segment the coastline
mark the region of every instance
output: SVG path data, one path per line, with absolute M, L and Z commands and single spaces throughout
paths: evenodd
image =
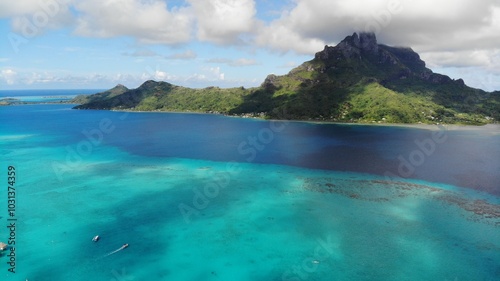
M 268 119 L 261 113 L 245 114 L 233 115 L 217 112 L 187 111 L 162 111 L 158 110 L 154 111 L 144 111 L 121 109 L 77 109 L 80 110 L 104 110 L 117 112 L 138 113 L 163 113 L 185 114 L 216 115 L 228 117 L 257 120 L 266 121 L 277 121 L 296 122 L 314 124 L 328 124 L 356 126 L 373 126 L 392 127 L 413 128 L 431 130 L 438 130 L 444 126 L 446 130 L 459 131 L 466 131 L 483 130 L 487 127 L 493 129 L 492 133 L 496 134 L 500 134 L 500 123 L 496 122 L 495 123 L 477 124 L 478 125 L 470 124 L 442 123 L 426 124 L 428 123 L 399 123 L 365 122 L 350 122 L 328 121 L 297 119 Z M 39 104 L 56 104 L 81 105 L 70 101 L 59 101 L 49 102 L 43 101 L 41 102 L 17 102 L 9 104 L 1 104 L 0 106 L 32 105 Z M 499 132 L 494 132 L 495 128 Z
M 466 131 L 481 130 L 490 127 L 496 128 L 499 130 L 498 134 L 500 134 L 500 123 L 489 123 L 477 125 L 467 124 L 459 124 L 437 123 L 433 124 L 417 123 L 387 123 L 367 122 L 369 123 L 353 122 L 325 121 L 297 119 L 268 119 L 261 117 L 256 114 L 251 116 L 250 114 L 233 115 L 215 112 L 185 111 L 147 111 L 107 109 L 82 109 L 85 110 L 105 110 L 118 112 L 139 113 L 165 113 L 184 114 L 217 115 L 227 117 L 247 119 L 252 119 L 258 121 L 280 121 L 304 123 L 315 124 L 319 125 L 324 124 L 366 126 L 396 127 L 424 129 L 431 130 L 439 130 L 441 126 L 448 130 Z

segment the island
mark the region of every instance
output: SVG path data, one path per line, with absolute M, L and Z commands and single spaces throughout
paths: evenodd
M 357 123 L 385 123 L 462 124 L 477 125 L 500 122 L 500 91 L 489 92 L 467 86 L 462 79 L 455 80 L 445 75 L 435 73 L 429 69 L 417 53 L 407 47 L 396 47 L 379 44 L 374 33 L 355 33 L 342 40 L 337 46 L 325 46 L 323 50 L 316 53 L 313 59 L 303 63 L 285 75 L 268 75 L 260 86 L 247 89 L 243 87 L 231 88 L 208 87 L 201 89 L 196 89 L 174 85 L 163 81 L 147 81 L 137 88 L 132 90 L 120 84 L 110 90 L 92 95 L 75 97 L 71 102 L 79 104 L 75 109 L 87 109 L 143 111 L 190 112 L 216 113 L 237 116 L 277 119 L 327 121 Z

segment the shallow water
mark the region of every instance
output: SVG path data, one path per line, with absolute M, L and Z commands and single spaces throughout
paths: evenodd
M 31 105 L 0 108 L 0 146 L 4 172 L 9 164 L 16 167 L 16 274 L 8 273 L 7 256 L 0 257 L 0 275 L 3 280 L 244 280 L 495 280 L 500 273 L 500 202 L 497 196 L 500 141 L 495 128 L 474 133 L 460 130 L 446 131 L 447 141 L 438 145 L 409 178 L 383 176 L 386 171 L 398 176 L 398 156 L 408 157 L 416 148 L 415 140 L 432 139 L 432 131 L 408 128 L 280 123 L 194 114 L 164 114 L 69 110 L 69 105 Z M 7 192 L 0 196 L 1 224 L 7 225 Z M 125 244 L 130 243 L 129 247 L 110 256 L 104 256 Z M 253 136 L 261 140 L 257 146 L 250 146 Z M 97 233 L 102 237 L 98 243 L 90 241 Z

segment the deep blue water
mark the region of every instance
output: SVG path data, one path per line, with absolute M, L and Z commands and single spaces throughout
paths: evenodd
M 35 105 L 29 106 L 4 108 L 4 116 L 15 119 L 15 126 L 10 122 L 2 122 L 0 129 L 13 132 L 63 136 L 56 145 L 72 145 L 88 138 L 83 132 L 98 129 L 100 120 L 105 118 L 112 122 L 113 131 L 103 137 L 103 143 L 113 146 L 132 154 L 150 157 L 173 157 L 225 161 L 279 164 L 318 169 L 359 172 L 383 175 L 387 174 L 449 184 L 488 191 L 493 194 L 500 195 L 500 126 L 494 125 L 457 129 L 435 126 L 424 129 L 390 126 L 319 124 L 297 122 L 261 121 L 204 114 L 130 113 L 99 111 L 82 111 L 70 110 L 70 105 Z M 433 134 L 438 134 L 441 143 L 433 141 Z M 399 167 L 406 164 L 401 173 Z M 412 173 L 408 166 L 414 167 Z
M 477 214 L 478 210 L 499 211 L 500 177 L 500 126 L 410 128 L 406 127 L 324 124 L 246 119 L 204 114 L 155 113 L 134 113 L 70 109 L 72 105 L 24 105 L 0 107 L 0 150 L 4 172 L 10 164 L 18 170 L 17 181 L 17 274 L 7 272 L 6 255 L 0 257 L 0 275 L 8 280 L 207 280 L 496 280 L 500 273 L 500 218 Z M 0 224 L 7 224 L 6 191 L 0 197 Z M 104 256 L 124 244 L 129 242 L 131 247 L 110 256 Z M 100 242 L 93 243 L 89 240 L 96 234 L 103 236 Z M 0 241 L 6 240 L 5 228 L 0 233 Z

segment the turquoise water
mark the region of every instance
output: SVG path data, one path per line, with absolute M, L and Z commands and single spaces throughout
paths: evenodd
M 96 93 L 102 90 L 76 89 L 72 89 L 70 90 L 0 90 L 0 99 L 10 98 L 15 99 L 22 102 L 29 102 L 46 103 L 53 102 L 68 101 L 81 94 L 89 94 Z
M 69 96 L 16 96 L 10 97 L 8 98 L 13 98 L 23 102 L 35 102 L 46 103 L 51 102 L 68 101 L 72 99 L 77 96 L 71 95 L 67 95 Z
M 397 155 L 409 155 L 413 148 L 407 140 L 424 139 L 431 133 L 419 129 L 322 125 L 299 123 L 275 123 L 208 115 L 133 113 L 69 110 L 69 105 L 31 105 L 0 108 L 0 149 L 4 173 L 10 164 L 17 169 L 16 274 L 8 272 L 6 251 L 0 259 L 1 280 L 188 280 L 497 280 L 500 273 L 500 201 L 496 195 L 499 139 L 495 129 L 473 134 L 469 131 L 448 132 L 449 140 L 408 178 L 388 179 L 381 171 L 397 172 Z M 252 156 L 244 142 L 267 129 L 284 125 L 282 130 L 260 143 L 264 148 Z M 0 224 L 7 225 L 7 191 L 0 195 Z M 487 188 L 481 190 L 453 184 L 457 177 Z M 456 162 L 456 156 L 468 160 L 435 169 L 437 164 Z M 477 179 L 466 172 L 472 167 L 482 170 Z M 130 247 L 111 255 L 105 256 L 125 244 Z M 2 226 L 0 242 L 9 235 Z M 102 237 L 96 244 L 90 241 L 97 233 Z M 457 152 L 457 145 L 467 145 L 462 154 Z M 481 146 L 470 145 L 481 138 Z M 355 159 L 343 159 L 349 154 Z

